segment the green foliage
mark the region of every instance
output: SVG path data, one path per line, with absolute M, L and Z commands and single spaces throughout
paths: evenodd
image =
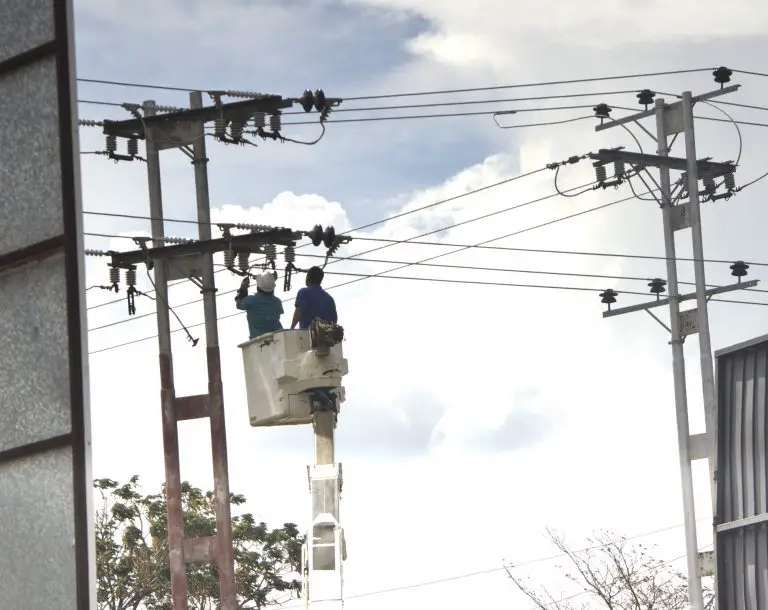
M 167 523 L 165 491 L 143 496 L 138 487 L 138 476 L 134 475 L 124 485 L 110 479 L 97 479 L 93 484 L 100 494 L 101 504 L 96 513 L 96 551 L 99 610 L 172 610 L 167 542 Z M 232 516 L 236 579 L 239 607 L 261 609 L 273 603 L 282 603 L 301 592 L 300 565 L 304 538 L 293 523 L 285 523 L 282 528 L 270 529 L 264 522 L 257 522 L 251 513 Z M 216 535 L 216 523 L 213 491 L 204 492 L 183 481 L 182 486 L 182 502 L 184 510 L 184 531 L 186 537 L 202 537 Z M 188 564 L 187 571 L 190 610 L 214 610 L 218 603 L 218 570 L 214 563 Z M 230 494 L 231 506 L 242 506 L 247 501 L 243 495 Z

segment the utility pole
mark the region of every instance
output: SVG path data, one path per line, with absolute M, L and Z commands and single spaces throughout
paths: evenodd
M 657 278 L 649 283 L 652 293 L 656 294 L 656 301 L 612 309 L 619 293 L 608 289 L 601 295 L 608 308 L 602 315 L 608 317 L 644 310 L 669 332 L 671 340 L 677 430 L 685 530 L 689 602 L 693 610 L 704 610 L 702 575 L 711 576 L 716 579 L 714 551 L 700 554 L 697 538 L 692 461 L 700 459 L 708 459 L 714 526 L 718 522 L 715 514 L 716 484 L 716 400 L 708 314 L 708 301 L 714 295 L 755 286 L 757 281 L 740 281 L 746 272 L 737 260 L 732 267 L 737 283 L 708 289 L 705 277 L 699 193 L 699 180 L 703 178 L 705 195 L 711 200 L 730 196 L 735 188 L 733 176 L 737 166 L 730 162 L 718 163 L 696 158 L 693 109 L 694 103 L 737 91 L 738 85 L 722 87 L 730 79 L 719 70 L 714 73 L 722 88 L 693 97 L 691 92 L 683 92 L 681 101 L 668 104 L 662 99 L 655 99 L 652 111 L 647 108 L 656 94 L 647 90 L 639 93 L 640 102 L 646 104 L 646 111 L 601 124 L 595 128 L 599 131 L 633 122 L 652 137 L 652 133 L 639 123 L 640 119 L 655 116 L 657 155 L 629 152 L 622 149 L 601 150 L 590 155 L 597 169 L 612 162 L 620 166 L 625 162 L 644 171 L 656 185 L 660 195 L 657 199 L 662 212 L 667 274 L 667 281 Z M 706 425 L 704 434 L 690 435 L 689 416 L 683 344 L 686 338 L 694 333 L 699 335 L 700 361 Z M 694 293 L 681 295 L 679 291 L 675 242 L 676 232 L 691 228 L 696 287 Z M 671 157 L 668 137 L 676 138 L 681 132 L 685 136 L 686 158 Z M 668 326 L 650 310 L 665 305 L 669 307 L 670 321 Z M 723 178 L 727 193 L 715 196 L 717 188 L 714 183 L 716 178 Z M 673 189 L 670 174 L 672 169 L 684 172 Z M 647 172 L 648 167 L 659 167 L 659 182 Z M 681 310 L 680 303 L 696 300 L 696 308 Z M 667 298 L 659 298 L 667 285 L 669 290 Z
M 332 107 L 342 102 L 337 98 L 326 98 L 323 92 L 306 90 L 301 98 L 283 98 L 277 95 L 239 94 L 245 101 L 223 104 L 220 98 L 227 92 L 211 92 L 215 104 L 204 108 L 200 92 L 190 92 L 190 109 L 175 109 L 159 115 L 154 100 L 144 101 L 142 116 L 136 106 L 125 106 L 135 115 L 132 120 L 103 122 L 107 143 L 106 155 L 115 160 L 137 160 L 137 139 L 145 139 L 153 248 L 147 248 L 147 238 L 134 238 L 140 249 L 132 252 L 108 253 L 112 258 L 110 275 L 116 288 L 120 269 L 127 270 L 129 313 L 134 313 L 133 299 L 137 265 L 146 264 L 148 271 L 154 269 L 161 392 L 161 406 L 165 465 L 169 563 L 173 610 L 189 610 L 186 564 L 214 562 L 219 572 L 220 610 L 235 610 L 238 606 L 235 576 L 226 434 L 213 260 L 213 252 L 227 252 L 231 261 L 236 257 L 246 265 L 238 270 L 229 264 L 230 272 L 250 276 L 248 257 L 252 254 L 265 254 L 267 246 L 283 245 L 292 249 L 299 238 L 312 233 L 265 227 L 238 227 L 252 230 L 250 234 L 232 236 L 231 225 L 219 225 L 225 237 L 212 240 L 208 183 L 205 123 L 214 122 L 216 139 L 229 144 L 245 144 L 244 134 L 249 120 L 253 120 L 256 129 L 247 133 L 267 139 L 284 140 L 280 132 L 280 111 L 299 102 L 308 113 L 314 106 L 321 114 L 320 123 L 325 120 Z M 175 390 L 171 340 L 168 281 L 189 279 L 201 289 L 204 304 L 208 390 L 206 394 L 178 397 Z M 202 538 L 184 537 L 179 448 L 178 421 L 205 418 L 210 420 L 216 527 L 216 535 Z M 178 149 L 189 157 L 194 167 L 199 241 L 170 239 L 165 236 L 159 151 L 165 149 Z M 116 154 L 116 137 L 128 138 L 128 155 Z M 270 131 L 265 129 L 265 115 L 270 115 Z M 330 460 L 333 455 L 331 427 Z

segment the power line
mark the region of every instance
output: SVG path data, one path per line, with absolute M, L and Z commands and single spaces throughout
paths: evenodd
M 541 227 L 550 225 L 573 217 L 600 210 L 611 205 L 615 205 L 635 198 L 633 197 L 628 197 L 570 215 L 563 217 L 538 225 L 517 231 L 511 234 L 495 238 L 490 240 L 486 240 L 483 245 L 493 241 L 505 238 Z M 116 345 L 89 352 L 91 354 L 98 353 L 153 339 L 156 335 L 146 337 L 126 342 Z M 329 290 L 374 277 L 381 277 L 383 273 L 388 273 L 400 268 L 396 268 L 377 274 L 372 274 L 328 287 L 327 290 Z M 526 205 L 541 200 L 550 198 L 556 196 L 556 193 L 548 196 L 496 212 L 492 213 L 491 215 Z M 520 285 L 508 285 L 518 287 L 538 287 L 542 288 L 571 290 L 571 287 L 546 286 Z M 762 303 L 743 301 L 727 301 L 723 299 L 716 299 L 717 301 L 738 304 L 743 304 L 766 305 Z M 456 252 L 452 251 L 440 255 L 412 263 L 425 262 Z M 240 311 L 220 317 L 217 319 L 221 320 L 233 317 L 242 313 Z M 465 224 L 489 216 L 487 215 L 452 225 Z M 360 254 L 360 255 L 389 247 L 394 244 L 388 245 L 373 249 Z M 435 281 L 428 278 L 417 278 L 423 281 Z M 186 328 L 193 328 L 203 323 L 197 323 Z M 436 231 L 432 231 L 426 234 L 439 232 L 446 229 L 439 229 Z M 395 243 L 407 243 L 409 240 L 401 240 Z M 584 290 L 584 287 L 576 287 L 575 290 Z M 581 189 L 584 185 L 573 188 L 575 189 Z M 461 247 L 461 249 L 471 248 L 472 246 Z M 502 286 L 508 284 L 497 283 L 496 285 Z M 645 297 L 645 293 L 636 293 Z M 632 294 L 632 293 L 624 291 L 623 294 Z M 328 264 L 331 264 L 339 261 L 332 261 Z M 284 299 L 284 303 L 291 299 Z M 333 275 L 335 272 L 326 272 Z M 348 259 L 354 259 L 354 255 Z M 405 279 L 415 279 L 413 278 L 402 278 Z M 181 329 L 175 329 L 174 332 Z
M 354 594 L 345 595 L 345 599 L 352 599 L 408 590 L 450 582 L 500 572 L 508 570 L 508 566 L 503 566 L 456 575 L 432 580 Z M 623 538 L 626 540 L 634 540 L 668 532 L 680 528 L 684 524 L 679 524 Z M 523 561 L 514 564 L 515 567 L 532 565 L 567 557 L 566 553 L 557 554 Z M 593 545 L 572 551 L 575 555 L 608 547 L 611 543 Z M 303 606 L 303 604 L 294 603 L 287 605 L 279 605 L 280 610 L 287 610 Z M 669 563 L 679 560 L 681 556 L 666 562 Z M 707 519 L 697 519 L 698 523 Z
M 556 80 L 466 88 L 462 88 L 381 94 L 341 97 L 345 101 L 355 101 L 379 99 L 387 99 L 433 95 L 439 95 L 513 89 L 527 88 L 596 82 L 688 74 L 709 71 L 716 68 L 709 67 L 690 69 L 605 76 L 601 77 L 590 77 L 575 79 Z M 80 82 L 113 86 L 162 90 L 184 92 L 197 91 L 206 92 L 219 90 L 212 88 L 190 88 L 171 85 L 166 85 L 88 78 L 81 78 L 76 79 Z
M 343 235 L 369 228 L 418 212 L 451 202 L 498 187 L 541 172 L 549 168 L 546 166 L 535 170 L 508 178 L 446 198 L 409 210 L 359 226 L 341 233 Z M 152 216 L 146 216 L 90 211 L 84 211 L 85 214 L 147 220 L 152 220 Z M 173 222 L 200 225 L 199 221 L 186 219 L 172 219 L 164 218 L 164 222 Z M 89 310 L 111 304 L 120 303 L 123 299 L 116 299 L 106 303 L 90 306 Z M 182 283 L 186 280 L 169 285 L 177 285 Z M 297 246 L 297 250 L 307 244 Z M 113 237 L 123 237 L 121 236 L 109 236 Z

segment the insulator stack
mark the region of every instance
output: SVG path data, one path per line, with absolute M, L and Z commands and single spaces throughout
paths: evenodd
M 639 104 L 644 106 L 647 109 L 650 104 L 654 103 L 654 99 L 656 95 L 656 93 L 648 89 L 644 89 L 637 94 L 638 102 Z
M 235 252 L 230 249 L 226 249 L 228 250 L 224 250 L 224 265 L 227 267 L 233 267 L 235 260 Z
M 116 267 L 110 267 L 109 272 L 109 282 L 114 285 L 119 284 L 120 280 L 120 269 Z
M 264 249 L 266 259 L 269 261 L 275 261 L 277 253 L 275 244 L 267 244 Z
M 660 296 L 666 289 L 665 287 L 667 283 L 666 280 L 659 278 L 653 278 L 648 284 L 651 293 L 656 295 L 658 300 Z
M 601 183 L 606 181 L 607 177 L 607 171 L 605 165 L 597 165 L 595 169 L 596 180 Z
M 181 244 L 188 243 L 194 240 L 188 238 L 178 237 L 169 236 L 171 237 L 164 237 L 163 240 L 165 244 Z
M 135 268 L 129 268 L 126 273 L 126 284 L 129 286 L 135 286 L 137 278 L 137 273 Z
M 220 116 L 214 119 L 214 136 L 217 138 L 224 138 L 226 135 L 227 120 Z
M 253 122 L 256 129 L 264 128 L 266 125 L 266 112 L 256 112 L 253 117 Z
M 731 193 L 736 188 L 734 172 L 730 172 L 724 175 L 724 185 L 727 190 Z
M 624 176 L 626 172 L 624 160 L 620 159 L 616 159 L 614 162 L 614 171 L 616 178 L 620 178 Z
M 291 263 L 295 262 L 295 251 L 294 246 L 290 245 L 285 247 L 284 252 L 284 258 L 286 263 Z
M 237 121 L 238 122 L 232 121 L 230 125 L 230 135 L 232 139 L 236 140 L 240 140 L 243 135 L 244 126 L 245 126 L 243 122 Z
M 241 230 L 260 231 L 265 231 L 273 229 L 274 227 L 268 225 L 256 224 L 243 223 L 233 224 L 233 227 Z
M 138 142 L 136 138 L 128 138 L 127 150 L 129 155 L 134 157 L 138 155 Z
M 117 150 L 117 137 L 114 135 L 106 135 L 106 148 L 107 152 L 111 153 L 115 153 Z
M 249 267 L 249 252 L 241 252 L 237 254 L 238 267 L 241 271 L 247 271 Z
M 716 190 L 716 185 L 714 179 L 711 175 L 706 175 L 702 177 L 702 181 L 704 186 L 704 191 L 708 194 L 713 194 Z
M 593 109 L 596 118 L 604 119 L 609 118 L 612 108 L 605 103 L 601 103 L 596 106 Z
M 601 302 L 607 305 L 609 312 L 612 304 L 616 302 L 616 297 L 619 293 L 610 288 L 600 293 Z
M 712 72 L 715 82 L 721 85 L 721 90 L 723 87 L 723 85 L 731 80 L 732 71 L 726 67 L 722 66 Z
M 730 266 L 731 271 L 731 275 L 737 277 L 740 284 L 742 278 L 748 274 L 749 265 L 743 261 L 737 261 Z
M 93 249 L 84 249 L 84 254 L 88 256 L 105 256 L 109 255 L 109 253 L 101 250 Z
M 271 132 L 279 132 L 281 129 L 281 116 L 279 113 L 275 113 L 270 116 L 269 121 L 270 127 Z

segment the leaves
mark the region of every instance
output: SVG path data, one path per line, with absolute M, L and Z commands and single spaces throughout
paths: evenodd
M 101 503 L 95 518 L 99 610 L 172 610 L 167 542 L 167 523 L 165 489 L 156 494 L 144 495 L 139 491 L 139 475 L 133 475 L 125 485 L 108 478 L 94 480 L 94 487 L 99 491 Z M 301 593 L 300 561 L 304 538 L 294 523 L 285 523 L 282 528 L 270 529 L 265 523 L 256 521 L 251 513 L 232 516 L 236 582 L 239 606 L 262 608 Z M 186 538 L 216 535 L 215 494 L 194 487 L 187 482 L 182 482 L 182 503 L 184 510 L 184 530 Z M 218 603 L 218 570 L 214 563 L 187 565 L 190 610 L 214 610 Z M 242 506 L 247 502 L 244 495 L 230 494 L 231 506 Z

